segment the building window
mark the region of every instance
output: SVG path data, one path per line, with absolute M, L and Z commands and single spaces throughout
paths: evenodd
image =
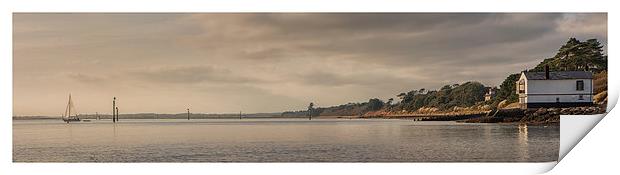
M 576 90 L 579 91 L 583 91 L 584 89 L 584 82 L 583 80 L 580 80 L 576 81 Z
M 523 79 L 518 82 L 518 87 L 519 93 L 525 93 L 525 82 Z

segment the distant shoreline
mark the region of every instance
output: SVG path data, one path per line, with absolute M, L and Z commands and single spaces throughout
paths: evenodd
M 240 119 L 308 119 L 308 117 L 284 116 L 279 116 L 273 115 L 271 116 L 244 116 Z M 13 116 L 12 120 L 61 120 L 60 116 L 56 117 L 44 116 Z M 147 120 L 160 119 L 187 119 L 187 117 L 155 117 L 157 118 L 149 117 L 132 117 L 120 115 L 120 120 L 127 119 L 143 119 Z M 363 119 L 358 116 L 313 116 L 312 119 L 347 119 L 351 118 L 352 119 L 356 118 L 359 119 Z M 221 115 L 222 116 L 199 117 L 192 117 L 189 119 L 239 119 L 239 116 Z M 96 120 L 96 117 L 88 116 L 84 117 L 80 116 L 81 119 Z M 100 119 L 103 120 L 111 120 L 111 116 L 101 116 Z
M 313 116 L 312 119 L 390 119 L 418 121 L 451 121 L 467 123 L 510 123 L 531 124 L 536 125 L 541 124 L 545 125 L 552 124 L 560 124 L 559 115 L 583 115 L 604 113 L 605 109 L 597 106 L 591 106 L 589 107 L 553 108 L 523 109 L 501 109 L 492 115 L 488 115 L 493 111 L 478 111 L 437 113 L 421 114 L 399 114 L 383 115 L 341 116 Z M 240 120 L 247 119 L 308 119 L 308 116 L 295 116 L 283 115 L 280 113 L 263 113 L 259 114 L 242 114 L 240 119 L 239 114 L 191 114 L 189 119 L 236 119 Z M 124 114 L 119 117 L 121 121 L 124 119 L 145 119 L 149 120 L 158 119 L 187 119 L 187 114 Z M 56 117 L 46 116 L 13 116 L 13 120 L 61 120 L 60 116 Z M 80 119 L 97 120 L 97 115 L 81 115 Z M 100 120 L 111 120 L 111 115 L 99 115 Z

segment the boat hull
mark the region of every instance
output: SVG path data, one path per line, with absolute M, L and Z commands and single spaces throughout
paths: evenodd
M 71 122 L 78 122 L 81 120 L 78 118 L 71 118 L 69 119 L 63 118 L 63 121 L 68 123 Z

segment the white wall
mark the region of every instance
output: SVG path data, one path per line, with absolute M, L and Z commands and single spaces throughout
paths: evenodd
M 571 79 L 567 80 L 526 80 L 526 94 L 582 94 L 586 93 L 591 95 L 592 83 L 591 79 Z M 584 82 L 584 91 L 576 91 L 576 81 L 580 80 Z
M 561 102 L 592 102 L 592 96 L 590 95 L 583 95 L 583 100 L 579 100 L 579 96 L 577 95 L 528 95 L 525 99 L 525 103 L 554 103 L 556 102 L 556 98 L 559 98 L 560 103 Z
M 526 88 L 525 90 L 525 94 L 519 94 L 520 97 L 526 97 L 518 99 L 520 103 L 555 103 L 558 97 L 560 102 L 592 102 L 592 79 L 577 79 L 555 80 L 527 80 L 523 73 L 519 80 L 526 79 L 525 84 Z M 580 80 L 584 81 L 584 91 L 576 91 L 576 82 Z M 584 94 L 582 100 L 580 100 L 579 95 L 574 94 Z M 517 94 L 518 92 L 518 82 L 517 85 Z
M 560 98 L 560 102 L 592 102 L 592 79 L 569 79 L 565 80 L 526 80 L 526 93 L 527 97 L 525 103 L 556 103 L 556 98 Z M 576 91 L 576 82 L 580 80 L 584 82 L 584 91 Z M 579 100 L 579 95 L 572 95 L 574 94 L 583 94 L 583 100 Z

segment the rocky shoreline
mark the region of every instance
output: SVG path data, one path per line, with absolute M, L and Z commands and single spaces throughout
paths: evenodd
M 459 122 L 474 123 L 513 123 L 536 124 L 559 124 L 560 120 L 560 115 L 585 115 L 600 114 L 605 113 L 605 108 L 598 106 L 590 106 L 586 107 L 578 107 L 556 108 L 547 108 L 525 109 L 503 109 L 499 111 L 495 116 L 489 116 L 483 117 L 464 120 Z
M 560 115 L 588 115 L 605 113 L 605 108 L 601 106 L 588 106 L 586 107 L 549 108 L 541 108 L 525 109 L 515 108 L 492 110 L 481 112 L 480 111 L 474 112 L 470 111 L 450 112 L 443 113 L 439 112 L 433 113 L 423 113 L 399 114 L 383 115 L 380 114 L 357 116 L 353 118 L 364 118 L 368 119 L 372 118 L 391 119 L 407 119 L 419 121 L 454 121 L 466 123 L 511 123 L 534 124 L 541 124 L 545 125 L 552 124 L 559 124 L 560 120 Z

